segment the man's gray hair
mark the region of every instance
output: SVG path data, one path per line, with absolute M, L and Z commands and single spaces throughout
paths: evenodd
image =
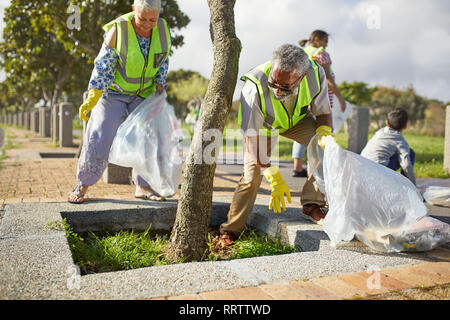
M 271 58 L 272 68 L 276 69 L 280 69 L 287 72 L 297 72 L 299 76 L 304 74 L 311 66 L 308 55 L 306 53 L 303 49 L 297 46 L 289 44 L 284 44 L 278 48 L 274 51 Z
M 153 11 L 157 11 L 159 12 L 161 8 L 161 0 L 134 0 L 134 6 L 139 9 L 145 9 Z

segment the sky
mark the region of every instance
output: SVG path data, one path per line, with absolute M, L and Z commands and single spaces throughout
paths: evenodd
M 330 34 L 329 44 L 327 50 L 330 54 L 337 83 L 358 81 L 365 82 L 372 86 L 379 85 L 403 89 L 410 85 L 414 87 L 417 93 L 428 98 L 435 98 L 445 102 L 450 101 L 450 1 L 445 0 L 278 0 L 237 0 L 235 7 L 235 19 L 236 33 L 242 44 L 239 67 L 239 77 L 252 68 L 270 59 L 271 53 L 279 46 L 285 43 L 298 44 L 298 40 L 307 39 L 314 29 L 322 29 Z M 188 15 L 192 22 L 185 28 L 171 32 L 184 34 L 184 46 L 175 50 L 171 57 L 169 70 L 177 70 L 181 68 L 198 72 L 207 78 L 211 76 L 213 61 L 212 46 L 209 31 L 209 11 L 206 0 L 178 0 L 179 8 Z M 0 0 L 0 14 L 3 15 L 3 8 L 9 5 L 10 0 Z M 238 98 L 243 82 L 238 80 L 234 99 Z

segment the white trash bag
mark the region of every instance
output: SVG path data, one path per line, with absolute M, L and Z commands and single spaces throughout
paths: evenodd
M 423 196 L 427 203 L 434 205 L 446 207 L 450 207 L 450 179 L 433 179 L 429 180 L 428 179 L 426 184 L 417 186 L 421 191 Z
M 181 177 L 182 167 L 182 147 L 181 142 L 183 135 L 173 108 L 166 100 L 166 92 L 157 96 L 151 96 L 144 100 L 127 118 L 120 126 L 112 145 L 109 156 L 109 162 L 124 167 L 131 167 L 157 192 L 162 196 L 167 197 L 172 196 L 177 192 Z
M 323 228 L 329 237 L 333 246 L 350 241 L 355 237 L 373 249 L 384 252 L 417 251 L 425 251 L 450 241 L 450 225 L 428 216 L 428 212 L 419 192 L 409 179 L 394 171 L 352 152 L 343 149 L 330 137 L 326 137 L 325 152 L 317 144 L 317 135 L 308 144 L 308 163 L 320 189 L 326 196 L 329 207 L 329 211 L 324 219 Z

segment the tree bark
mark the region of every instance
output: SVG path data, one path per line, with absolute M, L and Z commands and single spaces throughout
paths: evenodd
M 234 12 L 235 0 L 207 0 L 210 11 L 210 32 L 213 45 L 214 61 L 212 74 L 205 97 L 201 106 L 198 124 L 195 130 L 183 175 L 183 182 L 174 226 L 172 230 L 167 256 L 172 259 L 182 258 L 188 261 L 204 259 L 207 248 L 207 234 L 211 216 L 214 173 L 216 168 L 216 159 L 218 155 L 218 149 L 222 144 L 221 136 L 230 110 L 238 73 L 238 66 L 241 44 L 235 33 Z M 212 152 L 215 161 L 205 161 L 202 156 L 205 150 L 210 150 L 211 146 L 215 147 Z M 220 137 L 216 137 L 213 142 L 203 137 L 213 130 L 220 133 Z

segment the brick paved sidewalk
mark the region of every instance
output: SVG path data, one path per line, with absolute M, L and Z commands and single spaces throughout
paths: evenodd
M 26 154 L 26 151 L 36 150 L 49 153 L 61 152 L 76 153 L 78 147 L 68 148 L 57 148 L 53 146 L 50 138 L 43 138 L 32 132 L 12 127 L 8 127 L 11 143 L 17 147 L 6 150 L 6 158 L 1 162 L 0 175 L 0 207 L 5 204 L 11 204 L 25 202 L 66 202 L 68 194 L 77 184 L 76 175 L 78 159 L 70 158 L 61 158 L 23 159 L 20 154 Z M 97 183 L 88 189 L 86 199 L 130 199 L 134 198 L 135 187 L 131 185 L 113 184 L 105 184 L 101 178 Z M 214 182 L 214 193 L 219 194 L 232 194 L 240 176 L 228 175 L 224 172 L 217 170 Z M 270 192 L 269 185 L 263 181 L 260 193 L 266 194 Z M 178 199 L 178 193 L 171 199 Z
M 450 251 L 444 248 L 438 248 L 428 253 L 439 262 L 435 262 L 384 270 L 376 274 L 371 274 L 364 272 L 312 279 L 307 279 L 275 284 L 208 292 L 200 292 L 189 295 L 155 298 L 159 299 L 228 300 L 245 299 L 249 300 L 272 299 L 353 299 L 362 297 L 369 299 L 450 299 Z M 50 138 L 43 138 L 29 131 L 8 127 L 9 140 L 17 148 L 6 149 L 6 159 L 1 161 L 0 172 L 0 210 L 7 204 L 26 202 L 66 202 L 68 193 L 76 184 L 76 176 L 77 159 L 23 159 L 20 154 L 26 154 L 26 150 L 38 150 L 48 152 L 62 151 L 53 146 Z M 101 179 L 97 184 L 89 188 L 87 198 L 118 199 L 132 199 L 134 195 L 134 185 L 105 184 Z M 231 194 L 240 177 L 216 170 L 214 189 L 215 194 Z M 267 197 L 270 193 L 268 184 L 264 181 L 259 193 Z M 72 148 L 64 148 L 63 152 L 77 152 L 77 147 Z M 369 289 L 370 284 L 375 285 L 376 289 Z M 172 197 L 177 199 L 179 194 Z
M 363 272 L 351 274 L 343 274 L 336 276 L 300 280 L 274 284 L 267 284 L 254 287 L 248 287 L 226 290 L 203 292 L 193 294 L 168 297 L 159 297 L 151 300 L 257 300 L 326 300 L 349 299 L 362 299 L 433 300 L 450 299 L 450 262 L 434 262 L 383 270 L 371 273 Z M 450 261 L 450 255 L 447 249 L 443 254 L 447 261 Z

